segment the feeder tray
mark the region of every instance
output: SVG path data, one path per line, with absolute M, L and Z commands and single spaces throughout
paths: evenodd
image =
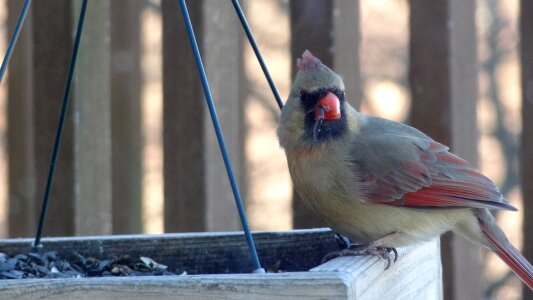
M 400 259 L 385 271 L 386 260 L 371 256 L 353 257 L 339 257 L 321 265 L 321 259 L 325 254 L 339 249 L 334 233 L 328 229 L 314 229 L 276 232 L 258 232 L 254 235 L 260 260 L 268 274 L 251 274 L 250 255 L 242 232 L 196 233 L 50 238 L 43 239 L 43 254 L 49 249 L 56 251 L 60 257 L 69 257 L 74 253 L 97 260 L 106 260 L 126 255 L 134 259 L 146 257 L 168 268 L 164 270 L 177 275 L 94 277 L 90 278 L 12 279 L 0 280 L 0 299 L 62 299 L 66 298 L 89 299 L 216 299 L 393 299 L 401 298 L 440 299 L 442 294 L 439 242 L 435 240 L 412 247 L 398 249 Z M 0 252 L 13 256 L 29 252 L 30 239 L 0 240 Z

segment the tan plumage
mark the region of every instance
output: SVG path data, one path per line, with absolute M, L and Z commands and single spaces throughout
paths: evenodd
M 359 113 L 344 100 L 344 84 L 339 76 L 306 51 L 298 63 L 299 70 L 293 83 L 289 97 L 282 111 L 278 134 L 281 146 L 285 149 L 290 173 L 296 190 L 308 207 L 325 221 L 334 230 L 357 242 L 368 243 L 394 232 L 398 233 L 382 243 L 383 247 L 398 247 L 430 239 L 451 230 L 474 243 L 488 248 L 500 256 L 529 286 L 533 288 L 533 268 L 508 241 L 490 213 L 488 209 L 514 209 L 502 196 L 494 184 L 465 161 L 449 152 L 447 148 L 416 129 L 409 126 Z M 324 111 L 331 109 L 320 103 L 326 94 L 338 95 L 342 116 L 340 120 L 324 118 Z

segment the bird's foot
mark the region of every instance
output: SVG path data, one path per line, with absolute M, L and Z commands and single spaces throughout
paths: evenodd
M 398 253 L 396 249 L 392 247 L 385 247 L 381 246 L 384 241 L 396 235 L 396 231 L 392 233 L 371 242 L 363 244 L 349 244 L 346 248 L 342 250 L 329 253 L 323 257 L 322 262 L 323 263 L 335 258 L 343 256 L 356 256 L 371 255 L 380 257 L 388 261 L 385 270 L 386 270 L 391 266 L 392 262 L 396 262 L 398 258 Z M 344 243 L 345 241 L 342 236 L 338 235 L 337 239 L 341 239 Z

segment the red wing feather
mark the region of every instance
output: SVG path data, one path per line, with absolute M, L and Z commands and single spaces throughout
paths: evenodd
M 368 174 L 362 178 L 372 179 L 371 182 L 366 182 L 367 190 L 366 200 L 370 202 L 378 202 L 391 205 L 425 208 L 477 207 L 482 208 L 517 210 L 506 201 L 492 181 L 480 173 L 465 160 L 449 152 L 446 146 L 430 140 L 424 147 L 418 145 L 419 155 L 419 160 L 401 162 L 396 168 L 384 175 Z

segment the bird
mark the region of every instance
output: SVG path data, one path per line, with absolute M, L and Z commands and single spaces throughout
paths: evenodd
M 390 260 L 392 252 L 397 260 L 396 248 L 430 240 L 450 230 L 475 244 L 489 249 L 502 259 L 529 288 L 533 290 L 533 266 L 509 241 L 491 213 L 494 209 L 517 211 L 502 195 L 495 184 L 471 164 L 457 155 L 453 154 L 448 147 L 436 141 L 421 131 L 405 124 L 361 113 L 352 107 L 345 98 L 345 87 L 342 78 L 307 50 L 297 60 L 297 71 L 287 100 L 282 109 L 277 134 L 281 146 L 284 150 L 294 188 L 307 207 L 337 233 L 360 243 L 351 245 L 338 255 L 352 255 L 373 254 Z

